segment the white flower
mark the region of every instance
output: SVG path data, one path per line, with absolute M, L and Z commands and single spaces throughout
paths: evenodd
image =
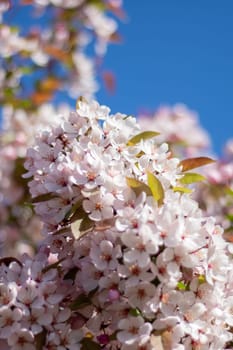
M 156 261 L 156 265 L 152 265 L 152 271 L 158 278 L 161 282 L 166 284 L 169 288 L 174 288 L 182 277 L 182 273 L 181 273 L 179 265 L 174 261 L 167 262 L 163 257 L 162 253 L 157 257 Z
M 150 283 L 146 282 L 141 282 L 135 286 L 130 286 L 126 287 L 126 289 L 125 293 L 128 298 L 130 303 L 132 307 L 136 307 L 139 308 L 143 313 L 149 307 L 149 303 L 156 295 L 156 289 L 154 285 Z M 159 298 L 157 298 L 157 302 L 159 303 Z M 153 302 L 154 304 L 154 299 Z
M 99 221 L 112 218 L 113 216 L 113 204 L 114 198 L 112 194 L 108 193 L 106 194 L 98 193 L 90 196 L 90 198 L 83 201 L 83 207 L 85 211 L 90 214 L 89 215 L 90 219 L 91 219 L 95 221 Z
M 230 326 L 232 327 L 233 325 L 233 296 L 230 296 L 230 297 L 226 299 L 226 311 L 227 311 L 225 315 L 224 314 L 226 321 L 226 323 Z
M 227 273 L 230 269 L 228 256 L 226 254 L 224 250 L 220 250 L 217 246 L 212 245 L 209 247 L 208 254 L 208 258 L 206 262 L 206 276 L 207 282 L 211 284 L 216 280 L 221 281 L 223 282 Z
M 9 284 L 0 283 L 0 308 L 5 307 L 10 307 L 15 303 L 17 294 L 17 288 L 18 290 L 16 283 L 12 281 L 13 282 L 7 283 Z
M 85 292 L 90 292 L 90 291 L 95 289 L 98 285 L 98 283 L 101 277 L 102 273 L 99 269 L 98 271 L 95 266 L 89 261 L 85 261 L 85 260 L 80 262 L 80 269 L 77 273 L 76 275 L 75 282 L 78 287 L 82 287 Z
M 117 333 L 117 339 L 122 343 L 120 344 L 129 345 L 142 345 L 148 342 L 152 328 L 151 324 L 149 323 L 145 323 L 142 317 L 138 316 L 140 317 L 130 317 L 127 319 L 123 319 L 119 321 L 119 329 L 121 329 L 121 331 Z
M 97 245 L 93 243 L 90 252 L 90 257 L 93 263 L 97 269 L 101 271 L 110 270 L 116 270 L 116 269 L 118 265 L 118 261 L 117 259 L 121 257 L 121 251 L 120 246 L 116 246 L 115 248 L 112 242 L 107 240 L 102 240 L 99 245 Z
M 10 308 L 1 308 L 0 321 L 0 338 L 7 339 L 11 336 L 11 334 L 18 331 L 20 327 L 20 323 L 17 321 L 20 321 L 22 317 L 22 311 L 18 308 L 13 309 L 13 310 Z
M 27 306 L 31 306 L 35 302 L 38 297 L 38 293 L 36 284 L 32 282 L 24 286 L 21 286 L 18 291 L 17 300 L 26 305 Z
M 81 347 L 80 341 L 81 341 L 83 337 L 83 333 L 82 330 L 74 330 L 70 329 L 69 325 L 64 324 L 60 324 L 56 326 L 55 325 L 55 330 L 57 333 L 58 337 L 55 336 L 54 340 L 55 340 L 54 345 L 57 345 L 57 349 L 60 350 L 79 350 Z
M 155 274 L 149 270 L 149 266 L 144 266 L 143 268 L 138 264 L 137 263 L 129 264 L 125 262 L 124 265 L 118 265 L 118 270 L 117 268 L 118 273 L 121 278 L 126 278 L 126 284 L 129 285 L 136 285 L 141 281 L 151 281 L 155 278 Z
M 29 326 L 33 333 L 33 334 L 37 334 L 41 332 L 43 330 L 42 326 L 50 326 L 53 321 L 53 310 L 48 308 L 49 309 L 43 308 L 45 307 L 41 307 L 39 308 L 32 308 L 30 314 L 30 316 L 28 320 L 28 328 Z
M 15 350 L 35 350 L 34 339 L 33 333 L 30 331 L 26 329 L 21 329 L 11 334 L 11 335 L 8 339 L 8 344 Z

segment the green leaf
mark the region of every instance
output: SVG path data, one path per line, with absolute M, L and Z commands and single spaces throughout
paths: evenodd
M 89 3 L 92 5 L 96 6 L 99 10 L 104 11 L 106 8 L 106 4 L 101 0 L 88 0 L 88 4 Z
M 42 194 L 32 199 L 32 203 L 37 203 L 46 201 L 56 198 L 57 198 L 59 197 L 52 192 L 50 192 L 48 193 Z
M 9 101 L 7 100 L 11 99 L 10 100 L 13 98 L 14 94 L 14 92 L 13 88 L 5 87 L 3 91 L 4 95 L 4 97 L 7 101 L 8 103 Z
M 233 189 L 231 189 L 231 188 L 227 186 L 225 189 L 225 193 L 228 195 L 233 196 Z
M 144 140 L 152 138 L 161 134 L 159 132 L 151 131 L 145 131 L 143 132 L 142 132 L 138 134 L 133 137 L 127 142 L 127 146 L 132 146 L 137 144 L 142 140 Z
M 143 156 L 144 154 L 145 156 L 145 152 L 141 151 L 136 155 L 136 158 L 139 158 Z M 138 163 L 136 163 L 135 164 L 138 168 Z
M 164 198 L 164 190 L 161 183 L 157 177 L 153 174 L 149 172 L 147 172 L 147 177 L 148 185 L 151 191 L 154 198 L 158 203 L 159 206 L 163 204 Z
M 126 181 L 128 186 L 132 188 L 135 188 L 145 185 L 144 183 L 139 180 L 138 180 L 134 178 L 126 177 Z
M 77 267 L 74 267 L 70 269 L 64 276 L 64 280 L 69 280 L 69 279 L 73 281 L 75 280 L 76 276 L 76 275 L 79 270 Z
M 188 193 L 192 193 L 192 190 L 190 188 L 182 187 L 173 187 L 173 191 L 175 192 Z
M 87 306 L 91 305 L 91 301 L 88 295 L 87 295 L 83 293 L 84 294 L 80 294 L 70 305 L 70 309 L 73 311 L 81 309 Z
M 199 284 L 202 284 L 206 282 L 206 279 L 204 275 L 200 275 L 199 274 L 198 279 Z
M 101 345 L 93 341 L 92 339 L 88 338 L 84 338 L 82 341 L 82 345 L 81 350 L 101 350 Z
M 33 104 L 31 100 L 29 99 L 23 99 L 17 98 L 16 99 L 15 94 L 13 89 L 9 89 L 4 91 L 4 96 L 5 102 L 9 103 L 10 104 L 16 109 L 31 109 L 33 106 Z
M 203 181 L 206 180 L 206 177 L 197 173 L 187 173 L 180 179 L 180 183 L 183 184 L 191 184 L 197 182 Z
M 95 224 L 89 217 L 88 215 L 82 219 L 80 224 L 80 228 L 79 228 L 81 233 L 83 234 L 87 232 L 88 231 L 92 230 Z
M 116 331 L 110 335 L 109 338 L 111 341 L 117 340 L 117 331 Z
M 23 178 L 23 174 L 25 174 L 25 170 L 24 166 L 25 158 L 23 157 L 19 157 L 15 159 L 14 164 L 14 171 L 12 175 L 14 180 L 18 185 L 19 186 L 23 187 L 27 186 L 28 180 L 27 178 Z
M 92 304 L 92 302 L 91 300 L 94 296 L 98 290 L 98 287 L 96 287 L 96 288 L 92 290 L 87 294 L 83 293 L 78 296 L 70 305 L 70 309 L 73 311 L 77 310 Z
M 183 160 L 180 162 L 180 166 L 182 166 L 182 172 L 196 168 L 202 166 L 215 162 L 216 161 L 208 157 L 194 157 L 196 158 L 191 158 Z
M 22 74 L 24 75 L 33 73 L 33 72 L 35 69 L 33 67 L 29 66 L 24 66 L 20 68 Z
M 64 234 L 70 232 L 70 227 L 68 226 L 64 227 L 63 227 L 57 230 L 52 233 L 53 235 L 57 235 Z
M 78 219 L 80 219 L 85 212 L 82 207 L 82 200 L 80 200 L 76 202 L 66 214 L 64 220 L 67 221 L 72 222 Z
M 158 277 L 156 277 L 151 281 L 152 285 L 153 283 L 155 287 L 158 287 L 160 284 L 161 283 Z M 156 259 L 156 258 L 152 260 L 154 260 L 153 263 L 156 264 Z
M 177 286 L 176 286 L 178 290 L 183 291 L 188 290 L 188 285 L 181 281 L 180 280 L 177 284 Z
M 226 217 L 232 224 L 233 222 L 233 214 L 229 214 L 231 213 L 227 214 L 226 213 Z
M 141 313 L 139 309 L 137 308 L 131 308 L 129 312 L 129 316 L 130 315 L 134 317 L 137 317 L 141 315 Z
M 148 196 L 152 196 L 152 192 L 149 186 L 144 183 L 143 182 L 138 180 L 134 178 L 132 178 L 126 177 L 126 181 L 128 186 L 135 192 L 136 196 L 140 195 L 143 192 L 145 192 Z
M 86 216 L 84 218 L 77 220 L 71 224 L 71 230 L 75 238 L 75 239 L 79 239 L 81 237 L 85 234 L 91 231 L 93 228 L 95 224 L 94 223 L 88 216 L 85 212 Z
M 85 102 L 83 103 L 87 103 L 87 101 L 85 97 L 81 96 L 80 96 L 76 102 L 76 110 L 79 110 L 80 108 L 79 104 L 80 106 L 80 103 Z
M 65 260 L 65 258 L 63 258 L 54 263 L 47 266 L 42 269 L 42 273 L 46 273 L 48 271 L 52 269 L 57 269 L 59 266 L 61 262 Z

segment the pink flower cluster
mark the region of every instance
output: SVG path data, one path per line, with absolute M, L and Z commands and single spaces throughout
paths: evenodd
M 143 132 L 133 117 L 118 113 L 111 116 L 108 108 L 97 103 L 78 100 L 77 110 L 64 119 L 59 126 L 41 133 L 35 146 L 29 149 L 25 165 L 30 188 L 36 212 L 44 223 L 43 233 L 44 238 L 39 255 L 33 260 L 25 257 L 21 262 L 2 260 L 1 282 L 7 298 L 1 301 L 1 310 L 11 310 L 1 319 L 2 323 L 12 335 L 6 338 L 3 331 L 0 338 L 7 342 L 10 349 L 59 349 L 106 349 L 140 350 L 155 349 L 152 340 L 154 334 L 163 336 L 168 333 L 172 349 L 218 350 L 226 348 L 232 340 L 231 326 L 233 325 L 232 312 L 233 303 L 231 266 L 227 251 L 228 245 L 222 238 L 222 228 L 216 225 L 214 218 L 204 216 L 198 205 L 180 183 L 185 173 L 178 159 L 172 157 L 167 144 L 155 142 L 157 133 Z M 53 264 L 48 265 L 48 260 L 53 259 Z M 50 313 L 45 320 L 44 313 Z M 7 328 L 10 323 L 14 326 Z
M 71 318 L 71 310 L 64 301 L 65 297 L 69 298 L 68 292 L 68 288 L 59 276 L 58 269 L 46 266 L 48 253 L 44 250 L 39 253 L 33 260 L 26 255 L 22 257 L 21 262 L 13 258 L 7 263 L 1 265 L 0 270 L 0 337 L 4 344 L 4 349 L 25 350 L 43 349 L 39 346 L 43 343 L 44 349 L 64 349 L 75 350 L 80 348 L 77 344 L 82 337 L 82 331 L 79 329 L 72 329 L 68 323 Z M 7 262 L 6 258 L 3 262 Z
M 31 207 L 25 204 L 29 199 L 27 184 L 21 177 L 24 170 L 23 165 L 27 148 L 33 144 L 35 136 L 39 130 L 48 128 L 48 121 L 47 114 L 50 114 L 50 123 L 56 126 L 59 122 L 59 114 L 68 112 L 68 106 L 62 106 L 55 108 L 50 104 L 44 104 L 36 111 L 29 113 L 21 109 L 16 110 L 10 105 L 3 108 L 3 113 L 2 130 L 0 134 L 0 144 L 1 148 L 0 153 L 0 220 L 0 228 L 1 256 L 10 256 L 8 255 L 19 256 L 23 252 L 27 252 L 32 256 L 35 247 L 40 238 L 41 224 L 37 216 L 33 212 Z M 31 231 L 35 232 L 31 238 Z M 27 124 L 30 123 L 30 128 Z
M 233 243 L 233 172 L 232 141 L 229 140 L 226 146 L 225 153 L 216 163 L 211 165 L 207 168 L 203 172 L 209 182 L 198 187 L 196 194 L 196 198 L 199 202 L 202 207 L 205 211 L 207 215 L 211 215 L 215 217 L 218 223 L 219 223 L 224 227 L 225 231 L 225 237 Z
M 160 107 L 152 116 L 140 114 L 138 119 L 140 124 L 143 129 L 149 128 L 160 132 L 161 134 L 155 139 L 159 142 L 168 142 L 171 150 L 175 155 L 180 157 L 185 156 L 199 156 L 205 154 L 214 154 L 210 147 L 210 140 L 205 130 L 200 126 L 197 114 L 190 110 L 185 106 L 180 103 L 172 107 L 166 106 Z M 233 141 L 229 140 L 226 144 L 224 154 L 220 157 L 215 155 L 214 158 L 217 159 L 215 163 L 202 170 L 202 174 L 206 176 L 207 181 L 197 185 L 194 193 L 194 197 L 205 212 L 205 215 L 215 217 L 217 222 L 223 226 L 226 232 L 224 234 L 226 239 L 233 242 L 233 176 Z
M 116 34 L 117 26 L 116 16 L 121 12 L 122 0 L 94 1 L 72 0 L 43 0 L 19 1 L 1 0 L 0 5 L 0 86 L 1 118 L 0 143 L 0 251 L 1 256 L 13 255 L 18 257 L 23 251 L 33 255 L 40 239 L 39 233 L 41 228 L 39 220 L 28 203 L 30 198 L 26 184 L 21 178 L 27 148 L 31 146 L 34 141 L 37 130 L 44 129 L 50 124 L 54 125 L 59 123 L 60 108 L 50 102 L 59 94 L 59 102 L 66 98 L 67 93 L 71 99 L 81 95 L 91 99 L 98 89 L 96 78 L 97 73 L 102 74 L 100 62 L 108 44 Z M 25 19 L 22 27 L 18 18 L 22 13 Z M 35 233 L 31 238 L 32 229 Z

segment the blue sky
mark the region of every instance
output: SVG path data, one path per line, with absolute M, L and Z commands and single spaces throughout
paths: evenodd
M 113 71 L 117 79 L 116 91 L 112 96 L 102 86 L 96 97 L 102 103 L 110 106 L 113 112 L 120 111 L 124 113 L 136 115 L 138 111 L 145 110 L 153 111 L 161 105 L 166 104 L 185 103 L 189 108 L 198 112 L 201 123 L 208 131 L 213 141 L 214 150 L 220 154 L 225 141 L 233 136 L 233 0 L 147 0 L 143 2 L 138 0 L 123 0 L 127 18 L 120 25 L 119 30 L 123 39 L 121 44 L 111 45 L 104 60 L 105 68 Z M 20 22 L 24 19 L 24 14 L 22 10 L 18 13 Z
M 196 110 L 199 114 L 201 123 L 208 131 L 212 138 L 215 151 L 219 153 L 224 143 L 228 138 L 233 137 L 233 0 L 148 0 L 143 2 L 130 0 L 124 0 L 124 6 L 128 19 L 120 25 L 120 32 L 123 38 L 122 44 L 110 46 L 105 61 L 105 67 L 114 71 L 117 78 L 117 87 L 115 95 L 111 95 L 102 89 L 97 96 L 101 103 L 108 104 L 114 112 L 120 111 L 125 113 L 134 114 L 143 109 L 153 110 L 162 104 L 173 104 L 179 102 L 185 103 L 189 108 Z

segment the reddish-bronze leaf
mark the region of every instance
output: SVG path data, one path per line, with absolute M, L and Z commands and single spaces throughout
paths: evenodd
M 51 45 L 47 45 L 43 46 L 44 51 L 49 55 L 55 58 L 56 59 L 66 63 L 69 63 L 71 59 L 71 57 L 69 53 L 60 49 L 55 46 Z
M 202 166 L 215 162 L 216 161 L 208 157 L 196 157 L 194 158 L 185 159 L 180 162 L 180 166 L 182 166 L 182 171 L 184 172 L 188 170 L 189 170 Z
M 232 231 L 227 232 L 229 231 L 225 231 L 223 235 L 223 238 L 228 242 L 233 243 L 233 229 L 230 230 Z
M 32 0 L 22 0 L 19 2 L 23 5 L 29 5 L 33 4 L 34 1 Z
M 116 44 L 122 43 L 123 40 L 119 33 L 116 32 L 114 33 L 110 36 L 109 41 Z
M 105 84 L 106 88 L 110 93 L 114 93 L 115 91 L 116 86 L 116 82 L 114 74 L 110 71 L 104 71 L 102 75 L 103 76 L 103 80 Z
M 54 77 L 47 77 L 46 79 L 41 82 L 39 86 L 40 90 L 44 91 L 45 90 L 49 92 L 49 91 L 53 91 L 59 88 L 61 84 L 61 81 L 58 79 Z
M 37 105 L 39 105 L 43 103 L 47 102 L 52 98 L 53 94 L 53 92 L 49 91 L 44 91 L 46 92 L 40 91 L 36 92 L 31 96 L 31 98 L 32 102 Z
M 114 2 L 113 4 L 109 3 L 107 3 L 107 7 L 109 11 L 110 11 L 116 16 L 121 19 L 126 19 L 126 14 L 123 9 L 117 6 L 114 6 Z

